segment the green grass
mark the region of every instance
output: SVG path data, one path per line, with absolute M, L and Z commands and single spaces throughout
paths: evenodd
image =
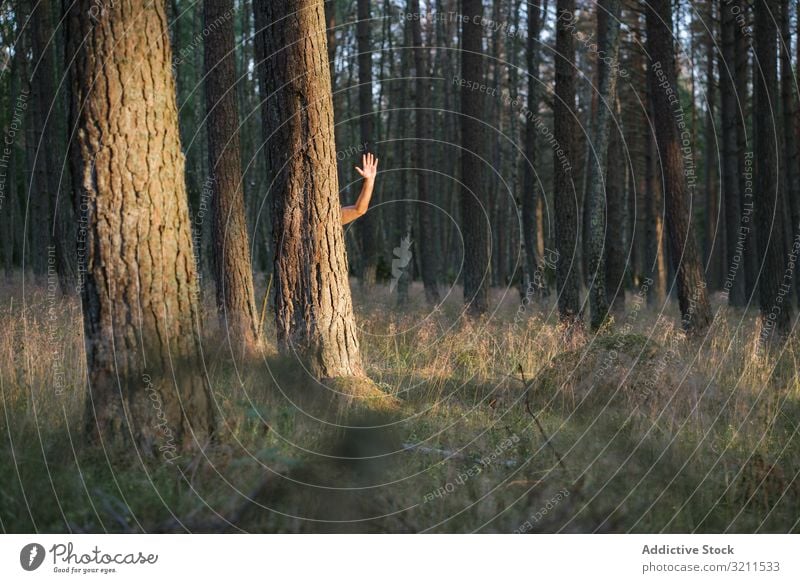
M 44 288 L 27 289 L 26 303 L 21 302 L 19 281 L 2 289 L 0 352 L 0 527 L 6 532 L 424 532 L 724 532 L 798 532 L 800 515 L 797 344 L 792 340 L 781 354 L 757 351 L 756 316 L 723 308 L 707 338 L 686 339 L 676 330 L 677 310 L 673 304 L 661 316 L 645 307 L 620 315 L 609 333 L 564 340 L 549 303 L 531 303 L 520 318 L 517 293 L 494 293 L 496 313 L 480 321 L 463 320 L 458 290 L 435 314 L 425 308 L 421 289 L 413 287 L 411 305 L 398 314 L 387 287 L 364 295 L 353 285 L 363 355 L 369 375 L 377 385 L 401 399 L 398 410 L 378 410 L 334 402 L 290 361 L 276 355 L 233 363 L 219 340 L 211 307 L 207 306 L 208 337 L 203 345 L 220 421 L 218 440 L 201 453 L 171 465 L 126 451 L 105 452 L 85 446 L 82 437 L 85 379 L 80 308 L 76 298 L 59 298 L 50 306 Z M 56 390 L 53 349 L 64 358 L 63 390 Z M 520 366 L 531 388 L 527 393 L 519 373 Z

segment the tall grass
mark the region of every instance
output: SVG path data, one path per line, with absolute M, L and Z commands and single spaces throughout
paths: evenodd
M 413 285 L 409 305 L 397 310 L 396 296 L 383 286 L 364 294 L 353 284 L 363 358 L 371 380 L 402 403 L 397 409 L 381 410 L 340 402 L 287 357 L 271 354 L 243 360 L 230 356 L 212 305 L 205 306 L 204 358 L 218 412 L 219 438 L 200 453 L 171 465 L 142 457 L 134 451 L 102 451 L 85 445 L 82 435 L 86 383 L 80 305 L 77 298 L 49 295 L 46 287 L 13 281 L 2 288 L 0 311 L 0 433 L 0 525 L 4 531 L 225 532 L 476 532 L 797 532 L 800 515 L 798 423 L 797 341 L 769 352 L 759 347 L 756 314 L 728 309 L 715 297 L 716 320 L 706 336 L 688 339 L 675 327 L 679 317 L 672 301 L 659 313 L 629 297 L 627 308 L 603 334 L 564 338 L 551 299 L 521 302 L 515 290 L 493 291 L 493 313 L 480 320 L 466 320 L 457 289 L 434 311 L 425 306 L 423 290 Z M 275 331 L 268 325 L 264 336 L 272 340 Z

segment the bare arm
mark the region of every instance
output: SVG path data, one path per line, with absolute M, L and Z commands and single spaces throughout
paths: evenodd
M 364 179 L 361 191 L 355 204 L 341 207 L 341 221 L 343 225 L 348 224 L 366 213 L 372 196 L 377 172 L 378 159 L 370 153 L 362 156 L 362 168 L 356 167 L 357 171 Z

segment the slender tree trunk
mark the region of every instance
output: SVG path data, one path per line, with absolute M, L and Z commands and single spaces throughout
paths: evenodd
M 598 50 L 605 56 L 597 59 L 597 113 L 593 126 L 592 139 L 594 154 L 594 159 L 587 160 L 588 167 L 588 198 L 587 202 L 589 217 L 589 266 L 591 318 L 591 327 L 596 330 L 602 327 L 608 315 L 608 301 L 605 278 L 606 274 L 605 254 L 607 253 L 606 240 L 607 231 L 606 218 L 606 195 L 608 187 L 605 179 L 608 162 L 609 130 L 616 105 L 616 91 L 620 20 L 620 0 L 599 0 L 596 11 L 597 17 Z
M 777 83 L 777 42 L 778 32 L 775 19 L 779 16 L 777 1 L 773 0 L 762 0 L 755 3 L 755 49 L 754 86 L 755 94 L 754 113 L 756 200 L 755 206 L 757 237 L 761 268 L 758 281 L 758 290 L 762 323 L 762 339 L 767 340 L 784 336 L 790 331 L 792 316 L 792 307 L 785 297 L 790 287 L 790 281 L 786 280 L 787 268 L 784 255 L 783 218 L 783 200 L 778 178 L 778 163 L 776 119 L 774 113 L 777 109 L 776 91 Z
M 430 110 L 430 89 L 427 48 L 423 44 L 420 19 L 415 17 L 411 22 L 411 34 L 413 46 L 415 77 L 416 113 L 414 156 L 413 161 L 416 171 L 417 192 L 419 202 L 417 206 L 418 232 L 422 234 L 433 234 L 432 217 L 435 212 L 435 206 L 431 204 L 428 188 L 427 174 L 429 165 L 431 130 L 433 120 Z M 431 305 L 437 305 L 440 301 L 438 286 L 439 256 L 432 250 L 434 238 L 425 236 L 425 241 L 417 241 L 417 247 L 420 251 L 421 273 L 427 302 Z M 419 0 L 409 0 L 409 11 L 413 14 L 420 14 Z M 431 246 L 424 245 L 426 240 Z
M 653 91 L 655 133 L 662 164 L 667 230 L 671 260 L 676 273 L 679 303 L 682 316 L 682 325 L 687 332 L 698 333 L 706 329 L 711 322 L 711 313 L 704 276 L 691 226 L 690 206 L 690 192 L 684 171 L 684 154 L 681 147 L 682 134 L 686 133 L 684 114 L 680 106 L 673 40 L 672 15 L 669 0 L 651 0 L 646 6 L 647 32 L 647 46 L 651 61 L 649 69 Z
M 575 8 L 574 0 L 557 0 L 556 11 L 555 95 L 553 108 L 554 120 L 554 204 L 556 245 L 559 256 L 556 272 L 558 300 L 560 320 L 569 326 L 582 326 L 582 315 L 580 311 L 580 278 L 578 244 L 578 236 L 580 217 L 578 210 L 578 194 L 572 173 L 572 161 L 576 128 L 575 93 L 575 57 L 574 38 L 571 26 L 574 18 Z
M 736 43 L 737 27 L 734 3 L 728 4 L 724 0 L 720 1 L 721 21 L 722 50 L 719 61 L 719 68 L 721 103 L 722 145 L 721 158 L 722 168 L 721 181 L 725 212 L 727 257 L 726 264 L 727 268 L 723 290 L 727 292 L 729 305 L 741 307 L 746 304 L 744 284 L 745 280 L 743 255 L 744 245 L 743 236 L 751 226 L 742 224 L 739 182 L 740 162 L 741 158 L 739 149 L 737 129 L 737 119 L 739 108 L 736 91 L 736 76 L 738 72 L 736 68 Z
M 321 378 L 363 376 L 349 285 L 343 230 L 341 226 L 330 75 L 325 30 L 324 8 L 321 0 L 260 0 L 254 4 L 262 14 L 260 21 L 267 25 L 261 32 L 265 55 L 264 72 L 265 85 L 276 89 L 267 102 L 267 123 L 271 137 L 268 144 L 269 166 L 276 175 L 273 205 L 273 235 L 275 247 L 276 322 L 280 349 L 288 353 L 296 352 L 304 359 L 314 375 Z
M 358 77 L 359 85 L 358 94 L 360 115 L 359 120 L 360 138 L 362 146 L 366 151 L 374 152 L 373 80 L 372 69 L 372 50 L 370 30 L 371 25 L 370 0 L 358 0 L 357 7 L 357 23 Z M 362 285 L 367 290 L 375 284 L 378 254 L 376 239 L 377 223 L 377 212 L 367 212 L 355 225 L 359 236 L 361 251 L 360 279 Z
M 789 0 L 785 0 L 781 5 L 781 37 L 780 50 L 782 131 L 783 135 L 782 161 L 784 201 L 788 201 L 789 212 L 786 217 L 790 225 L 788 232 L 789 240 L 787 245 L 790 253 L 795 253 L 792 248 L 798 243 L 800 236 L 800 176 L 796 137 L 795 132 L 795 117 L 797 113 L 794 91 L 795 80 L 792 68 L 790 23 L 791 19 L 791 8 Z M 800 301 L 800 278 L 793 274 L 794 287 L 797 291 L 797 297 Z
M 748 137 L 748 120 L 751 120 L 752 105 L 750 101 L 749 77 L 749 43 L 753 41 L 740 30 L 737 34 L 735 44 L 736 92 L 739 107 L 737 113 L 737 138 L 740 157 L 740 164 L 744 167 L 739 171 L 740 207 L 743 221 L 748 220 L 748 229 L 745 233 L 743 265 L 745 292 L 746 301 L 757 303 L 756 291 L 760 262 L 755 234 L 754 213 L 753 146 L 752 137 Z M 744 18 L 749 25 L 748 6 L 746 0 L 738 0 L 737 4 L 739 8 L 737 18 Z
M 540 62 L 540 50 L 539 45 L 542 9 L 537 2 L 528 4 L 528 33 L 526 49 L 526 63 L 528 71 L 527 82 L 527 103 L 528 115 L 525 126 L 523 188 L 521 197 L 523 238 L 525 253 L 525 282 L 523 294 L 530 288 L 543 296 L 547 288 L 546 280 L 540 270 L 538 255 L 538 227 L 536 213 L 540 187 L 537 178 L 536 168 L 538 164 L 536 119 L 538 119 L 540 95 L 539 87 L 541 83 L 539 76 Z
M 258 343 L 258 313 L 256 309 L 247 224 L 245 220 L 240 148 L 239 119 L 237 102 L 233 20 L 234 16 L 233 0 L 204 0 L 204 24 L 208 33 L 205 39 L 205 89 L 209 161 L 213 196 L 212 209 L 213 220 L 212 233 L 217 303 L 223 326 L 234 343 L 253 349 Z
M 714 72 L 714 61 L 715 43 L 713 35 L 710 31 L 705 35 L 706 65 L 704 140 L 704 176 L 705 202 L 704 257 L 708 282 L 711 290 L 718 290 L 722 288 L 723 268 L 725 261 L 724 222 L 720 220 L 722 216 L 717 179 L 717 168 L 719 157 L 715 127 L 716 82 Z M 712 0 L 707 1 L 707 22 L 713 23 L 715 19 Z
M 623 141 L 624 137 L 616 123 L 611 129 L 608 148 L 607 166 L 605 182 L 607 190 L 607 222 L 605 270 L 607 299 L 612 311 L 620 315 L 624 312 L 627 283 L 629 279 L 626 275 L 626 255 L 628 248 L 626 243 L 628 218 L 626 186 L 629 182 L 628 178 L 630 161 L 626 154 Z M 618 121 L 622 119 L 620 100 L 618 96 L 615 108 L 615 116 Z
M 466 82 L 485 84 L 485 68 L 483 56 L 482 29 L 480 22 L 483 17 L 483 8 L 481 0 L 462 0 L 462 15 L 461 80 L 463 84 L 461 88 L 461 216 L 464 241 L 464 300 L 470 314 L 475 315 L 484 314 L 488 309 L 489 300 L 491 235 L 487 218 L 488 213 L 484 175 L 484 168 L 487 158 L 484 144 L 486 137 L 482 122 L 485 111 L 484 93 L 472 91 Z
M 80 0 L 70 5 L 67 14 L 72 91 L 71 114 L 75 129 L 70 153 L 74 187 L 84 229 L 85 279 L 81 280 L 85 339 L 89 373 L 88 430 L 91 437 L 100 437 L 104 446 L 131 438 L 148 453 L 159 450 L 171 460 L 180 448 L 202 446 L 214 428 L 212 403 L 199 363 L 197 284 L 184 177 L 184 159 L 181 149 L 164 0 L 143 6 L 126 0 L 107 5 L 92 18 L 86 18 L 94 6 L 93 0 Z

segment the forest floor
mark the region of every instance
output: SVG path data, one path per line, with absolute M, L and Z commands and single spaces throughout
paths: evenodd
M 729 310 L 721 297 L 714 297 L 715 322 L 705 337 L 684 338 L 674 300 L 661 312 L 629 293 L 625 311 L 605 333 L 565 340 L 554 311 L 554 295 L 522 306 L 517 290 L 493 290 L 493 313 L 478 321 L 463 318 L 460 290 L 454 288 L 436 312 L 425 305 L 421 288 L 414 285 L 409 305 L 399 312 L 387 285 L 365 292 L 352 283 L 362 351 L 368 375 L 381 389 L 398 397 L 398 408 L 342 407 L 287 358 L 270 354 L 244 361 L 231 359 L 216 327 L 213 307 L 206 306 L 205 362 L 217 405 L 220 429 L 217 442 L 189 460 L 143 460 L 134 452 L 106 452 L 84 446 L 81 435 L 86 384 L 79 299 L 48 296 L 46 287 L 27 288 L 23 305 L 19 282 L 0 285 L 0 434 L 0 528 L 6 532 L 705 532 L 800 532 L 800 392 L 797 375 L 800 341 L 768 354 L 759 349 L 756 311 Z M 274 339 L 274 329 L 268 324 L 264 337 Z

